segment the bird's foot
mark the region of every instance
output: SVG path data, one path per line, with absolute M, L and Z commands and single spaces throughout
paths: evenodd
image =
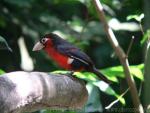
M 68 71 L 70 72 L 66 73 L 66 75 L 73 76 L 74 76 L 73 73 L 74 75 L 74 71 Z
M 69 71 L 64 75 L 66 75 L 73 79 L 73 80 L 77 79 L 77 78 L 74 73 L 74 71 Z
M 74 73 L 74 71 L 68 71 L 64 73 L 63 72 L 59 72 L 56 74 L 66 75 L 71 76 L 75 76 Z
M 58 73 L 56 74 L 59 74 L 71 77 L 73 79 L 78 78 L 74 75 L 74 71 L 69 71 L 65 73 L 60 73 L 62 72 Z

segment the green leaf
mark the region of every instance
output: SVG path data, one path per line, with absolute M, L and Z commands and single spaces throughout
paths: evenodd
M 89 82 L 96 81 L 96 75 L 88 72 L 80 73 L 82 72 L 75 72 L 74 75 L 77 75 L 75 76 L 81 79 L 83 79 Z M 70 71 L 66 71 L 58 70 L 56 71 L 51 72 L 56 74 L 58 73 L 65 74 L 66 74 Z
M 74 75 L 76 75 L 78 78 L 83 79 L 92 84 L 95 86 L 97 86 L 100 90 L 109 95 L 115 96 L 123 105 L 125 105 L 125 101 L 123 97 L 122 97 L 118 94 L 106 83 L 102 81 L 97 80 L 97 78 L 95 74 L 87 72 L 82 73 L 80 72 L 75 72 Z M 104 74 L 105 75 L 111 80 L 117 82 L 118 82 L 117 77 L 123 78 L 125 77 L 124 74 L 122 66 L 115 66 L 117 67 L 106 68 L 108 69 L 103 69 L 102 71 Z M 142 81 L 143 81 L 144 77 L 143 79 L 143 74 L 142 72 L 144 68 L 144 64 L 142 64 L 138 65 L 130 66 L 130 70 L 132 75 L 136 77 Z M 68 72 L 66 71 L 55 71 L 55 73 L 61 73 L 65 74 Z
M 0 75 L 5 73 L 1 68 L 0 70 Z
M 118 81 L 117 77 L 124 78 L 124 75 L 122 66 L 117 66 L 108 68 L 102 70 L 103 74 L 105 75 L 111 80 L 115 82 L 119 82 Z
M 125 101 L 123 97 L 122 97 L 118 94 L 107 84 L 101 81 L 96 81 L 98 82 L 93 82 L 94 85 L 98 87 L 99 87 L 99 89 L 107 94 L 114 96 L 124 105 L 125 105 Z
M 84 112 L 88 113 L 91 112 L 102 112 L 103 110 L 101 101 L 96 101 L 99 100 L 100 100 L 100 93 L 98 88 L 92 84 L 91 83 L 87 83 L 86 85 L 87 91 L 88 89 L 88 94 L 89 94 L 87 103 L 84 108 L 83 111 Z
M 114 66 L 116 67 L 112 67 L 104 69 L 101 70 L 102 73 L 107 76 L 108 79 L 114 82 L 118 82 L 117 76 L 118 77 L 122 78 L 126 77 L 124 75 L 123 67 L 121 66 Z M 143 77 L 144 64 L 138 64 L 140 65 L 136 65 L 130 66 L 131 75 L 132 75 L 137 78 L 141 80 L 142 82 L 144 78 Z M 75 75 L 79 78 L 86 80 L 90 82 L 95 81 L 97 80 L 97 76 L 95 74 L 88 72 L 81 73 L 79 72 L 75 72 Z M 68 72 L 69 71 L 55 71 L 55 73 L 64 73 L 64 74 Z
M 125 105 L 125 101 L 123 97 L 119 97 L 121 96 L 115 92 L 108 84 L 102 81 L 100 81 L 96 79 L 96 75 L 95 74 L 86 72 L 84 73 L 83 73 L 78 72 L 74 74 L 79 78 L 83 79 L 96 86 L 103 92 L 109 95 L 115 96 L 118 100 L 119 99 L 120 102 L 124 105 Z
M 105 75 L 111 80 L 115 82 L 119 82 L 118 81 L 116 77 L 124 78 L 125 77 L 124 74 L 123 67 L 121 66 L 114 66 L 116 67 L 112 67 L 104 69 L 102 71 L 104 74 Z M 143 73 L 142 72 L 144 68 L 144 64 L 142 64 L 138 65 L 130 66 L 130 68 L 131 74 L 135 77 L 136 77 L 141 80 L 143 81 L 144 77 L 143 79 Z
M 122 97 L 128 92 L 130 88 L 129 88 L 119 96 L 118 99 L 114 100 L 114 101 L 109 104 L 109 105 L 105 107 L 105 109 L 109 109 L 120 100 L 119 99 L 121 99 L 121 97 Z
M 9 46 L 6 40 L 1 36 L 0 37 L 0 49 L 7 49 L 12 52 L 12 50 Z
M 102 81 L 97 80 L 97 78 L 95 74 L 87 72 L 82 73 L 80 72 L 76 72 L 73 74 L 77 76 L 75 77 L 79 77 L 78 78 L 86 80 L 88 83 L 93 84 L 93 85 L 98 87 L 101 91 L 109 95 L 115 96 L 118 100 L 119 99 L 120 102 L 124 105 L 125 105 L 125 101 L 123 97 L 122 98 L 118 95 L 120 94 L 118 94 L 110 87 L 111 86 L 106 83 Z M 68 71 L 55 71 L 52 73 L 59 73 L 64 74 Z
M 144 17 L 144 14 L 143 13 L 139 15 L 131 15 L 127 16 L 127 20 L 135 19 L 136 21 L 141 22 Z
M 144 80 L 143 74 L 141 69 L 140 69 L 136 66 L 132 66 L 130 67 L 131 73 L 132 75 L 136 77 L 142 81 Z
M 146 42 L 150 37 L 150 29 L 148 29 L 144 35 L 140 43 L 143 44 L 145 43 L 143 42 Z

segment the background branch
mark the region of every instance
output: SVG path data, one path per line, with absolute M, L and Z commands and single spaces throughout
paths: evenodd
M 79 109 L 83 107 L 87 100 L 88 96 L 87 90 L 86 90 L 84 82 L 80 80 L 70 76 L 49 74 L 41 72 L 29 72 L 17 71 L 19 72 L 14 72 L 3 74 L 0 78 L 0 113 L 16 113 L 29 112 L 47 108 L 52 109 Z
M 130 88 L 130 90 L 132 98 L 133 103 L 135 108 L 135 112 L 140 113 L 144 113 L 143 108 L 141 104 L 138 96 L 138 92 L 136 88 L 136 86 L 134 82 L 134 80 L 131 76 L 130 70 L 129 67 L 129 63 L 125 53 L 119 45 L 119 44 L 111 28 L 109 27 L 105 18 L 105 14 L 104 13 L 103 8 L 99 0 L 94 0 L 94 4 L 97 10 L 100 20 L 102 23 L 103 25 L 104 23 L 104 29 L 108 38 L 108 39 L 110 42 L 115 51 L 116 55 L 118 56 L 121 63 L 123 67 L 127 82 Z
M 128 56 L 131 50 L 133 43 L 133 42 L 135 38 L 136 37 L 132 36 L 129 46 L 127 50 L 127 54 L 126 52 L 127 59 L 128 57 Z

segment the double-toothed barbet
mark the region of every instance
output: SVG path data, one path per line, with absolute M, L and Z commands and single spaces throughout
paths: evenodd
M 86 54 L 78 48 L 72 44 L 62 38 L 56 34 L 52 33 L 48 34 L 46 34 L 41 40 L 34 45 L 33 50 L 33 51 L 37 51 L 43 49 L 44 49 L 49 56 L 61 67 L 67 70 L 76 71 L 80 71 L 85 70 L 83 71 L 91 72 L 95 74 L 102 80 L 108 83 L 111 83 L 102 73 L 98 71 L 94 64 L 87 54 Z

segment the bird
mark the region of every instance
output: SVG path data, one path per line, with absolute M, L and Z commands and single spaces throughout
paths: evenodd
M 84 52 L 76 46 L 66 40 L 62 38 L 58 35 L 56 33 L 52 33 L 52 32 L 45 35 L 34 45 L 33 50 L 34 51 L 45 50 L 45 51 L 51 59 L 55 61 L 60 67 L 74 72 L 85 71 L 93 73 L 98 76 L 101 80 L 109 84 L 112 82 L 106 78 L 95 66 L 93 62 L 89 56 Z

